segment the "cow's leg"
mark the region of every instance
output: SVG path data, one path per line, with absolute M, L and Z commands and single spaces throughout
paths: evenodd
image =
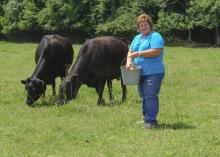
M 45 89 L 44 93 L 42 95 L 43 99 L 45 96 L 46 89 Z M 48 87 L 44 87 L 46 88 Z
M 58 98 L 57 101 L 57 103 L 62 105 L 63 104 L 65 103 L 65 93 L 61 87 L 61 85 L 60 85 Z
M 120 77 L 121 82 L 122 94 L 122 100 L 123 102 L 126 98 L 127 87 L 126 89 L 126 87 L 123 83 L 122 77 Z
M 65 77 L 60 77 L 62 83 L 62 80 L 66 77 L 64 76 Z
M 63 76 L 60 77 L 61 81 L 59 88 L 59 92 L 57 102 L 57 104 L 63 105 L 65 102 L 65 91 L 62 89 L 61 84 L 63 80 L 65 77 L 61 77 Z
M 112 80 L 107 80 L 107 84 L 109 92 L 109 100 L 110 102 L 113 101 L 114 97 L 113 99 L 112 90 Z
M 107 80 L 101 80 L 96 87 L 96 90 L 98 94 L 98 98 L 97 105 L 103 105 L 105 102 L 103 98 L 103 92 L 106 81 Z
M 56 89 L 55 88 L 56 86 L 55 79 L 52 84 L 52 95 L 55 96 L 56 96 Z

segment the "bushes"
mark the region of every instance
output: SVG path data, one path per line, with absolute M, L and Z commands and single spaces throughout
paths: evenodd
M 220 2 L 217 0 L 188 0 L 138 0 L 134 1 L 128 0 L 77 0 L 5 0 L 0 2 L 0 32 L 6 36 L 9 40 L 14 35 L 22 38 L 23 34 L 31 33 L 36 36 L 42 36 L 42 34 L 57 33 L 62 33 L 67 36 L 73 33 L 80 40 L 83 38 L 88 38 L 101 35 L 112 35 L 123 36 L 131 40 L 136 33 L 136 29 L 135 20 L 138 15 L 144 12 L 151 15 L 156 26 L 156 30 L 162 33 L 166 37 L 167 41 L 174 41 L 180 37 L 185 40 L 197 40 L 197 36 L 201 34 L 201 32 L 198 33 L 198 29 L 210 30 L 214 32 L 211 38 L 200 42 L 204 42 L 220 44 L 220 36 L 219 32 L 220 20 Z M 30 40 L 35 40 L 40 37 L 30 37 Z

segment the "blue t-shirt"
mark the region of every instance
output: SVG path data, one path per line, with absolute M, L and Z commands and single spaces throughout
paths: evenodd
M 163 62 L 163 58 L 164 52 L 162 49 L 162 51 L 160 54 L 160 55 L 153 57 L 138 57 L 133 60 L 133 63 L 137 65 L 141 66 L 141 76 L 148 75 L 164 73 L 165 72 L 165 68 Z M 143 38 L 141 42 L 142 34 L 140 34 L 136 35 L 132 42 L 130 46 L 130 49 L 134 52 L 148 50 L 148 49 L 163 48 L 164 46 L 164 41 L 162 37 L 159 33 L 154 31 L 155 32 L 152 32 L 148 35 Z

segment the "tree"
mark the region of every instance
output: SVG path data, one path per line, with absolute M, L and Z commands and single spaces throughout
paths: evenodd
M 23 5 L 22 0 L 10 0 L 7 4 L 3 5 L 4 14 L 1 18 L 2 29 L 1 33 L 5 34 L 9 33 L 13 31 L 19 30 L 19 23 L 23 7 Z
M 19 25 L 18 23 L 19 30 L 32 31 L 38 29 L 37 16 L 38 9 L 37 8 L 33 0 L 24 0 L 23 3 L 22 12 L 20 16 Z
M 82 29 L 83 28 L 86 33 L 90 36 L 94 36 L 97 28 L 100 24 L 101 25 L 107 21 L 111 21 L 116 13 L 117 8 L 122 5 L 123 5 L 124 0 L 92 0 L 94 1 L 88 0 L 84 0 L 76 7 L 76 15 L 74 23 L 76 27 L 74 28 L 78 29 Z
M 133 8 L 131 8 L 128 6 L 120 6 L 122 7 L 118 8 L 116 13 L 113 19 L 114 20 L 110 19 L 104 23 L 99 24 L 96 28 L 96 33 L 99 34 L 109 34 L 116 35 L 120 34 L 124 36 L 128 36 L 133 34 L 134 35 L 136 31 L 136 28 L 135 21 L 137 13 L 136 12 Z
M 3 8 L 4 2 L 2 1 L 0 1 L 0 33 L 1 35 L 2 26 L 1 21 L 1 17 L 2 17 L 4 13 Z
M 45 6 L 37 15 L 37 21 L 42 29 L 46 31 L 54 32 L 55 31 L 63 31 L 70 30 L 72 26 L 72 22 L 74 18 L 73 15 L 73 9 L 71 5 L 71 1 L 63 0 L 48 0 L 47 2 L 46 0 Z
M 119 34 L 130 38 L 134 36 L 137 32 L 136 24 L 135 23 L 137 16 L 141 14 L 141 13 L 145 13 L 150 14 L 154 21 L 158 20 L 157 19 L 157 13 L 159 9 L 158 5 L 156 0 L 139 0 L 133 1 L 125 0 L 121 6 L 114 7 L 116 12 L 111 14 L 113 15 L 104 23 L 100 23 L 96 28 L 96 33 L 99 34 L 110 34 L 117 35 Z
M 195 22 L 196 26 L 201 26 L 205 28 L 211 29 L 215 29 L 216 42 L 215 44 L 216 46 L 220 46 L 220 1 L 218 0 L 197 0 L 191 2 L 191 6 L 192 6 L 188 11 L 192 18 Z
M 150 15 L 156 25 L 156 30 L 166 35 L 166 39 L 173 39 L 177 36 L 176 32 L 181 35 L 188 35 L 188 40 L 192 42 L 192 30 L 197 30 L 201 28 L 212 30 L 215 29 L 216 45 L 220 45 L 220 0 L 134 0 L 56 0 L 0 0 L 0 33 L 6 34 L 6 38 L 9 35 L 14 38 L 14 34 L 19 34 L 18 37 L 26 33 L 29 37 L 30 32 L 39 35 L 46 33 L 61 33 L 66 35 L 73 34 L 77 36 L 80 40 L 98 35 L 114 35 L 127 37 L 131 39 L 137 32 L 135 23 L 136 17 L 142 13 L 146 13 Z
M 195 23 L 190 13 L 189 15 L 188 9 L 191 7 L 190 4 L 191 1 L 181 0 L 166 0 L 164 1 L 160 1 L 159 4 L 161 8 L 161 9 L 159 13 L 159 19 L 157 23 L 157 27 L 164 33 L 169 33 L 173 30 L 188 30 L 188 41 L 192 41 L 192 30 L 195 26 Z

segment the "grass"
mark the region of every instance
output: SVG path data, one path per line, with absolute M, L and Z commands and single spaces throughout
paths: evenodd
M 132 86 L 128 86 L 128 97 L 125 103 L 120 103 L 121 92 L 120 91 L 119 81 L 113 81 L 113 92 L 115 99 L 115 103 L 101 107 L 96 105 L 97 95 L 94 89 L 82 86 L 76 99 L 68 104 L 63 106 L 58 106 L 53 103 L 52 92 L 51 87 L 48 87 L 46 97 L 39 100 L 35 108 L 28 107 L 25 103 L 26 96 L 26 92 L 20 80 L 26 78 L 31 75 L 35 67 L 34 58 L 34 54 L 37 44 L 20 44 L 4 42 L 0 42 L 0 153 L 0 157 L 58 157 L 87 156 L 105 156 L 109 157 L 136 156 L 148 156 L 161 157 L 165 156 L 196 157 L 215 157 L 220 156 L 220 80 L 220 48 L 198 48 L 166 47 L 164 60 L 166 67 L 166 73 L 160 95 L 160 110 L 158 118 L 160 124 L 158 129 L 150 130 L 145 130 L 142 125 L 135 123 L 142 119 L 141 100 L 138 95 L 136 87 Z M 80 45 L 74 45 L 75 53 L 75 57 L 79 49 Z M 108 93 L 105 89 L 105 98 L 108 103 Z M 59 85 L 59 78 L 57 82 Z

